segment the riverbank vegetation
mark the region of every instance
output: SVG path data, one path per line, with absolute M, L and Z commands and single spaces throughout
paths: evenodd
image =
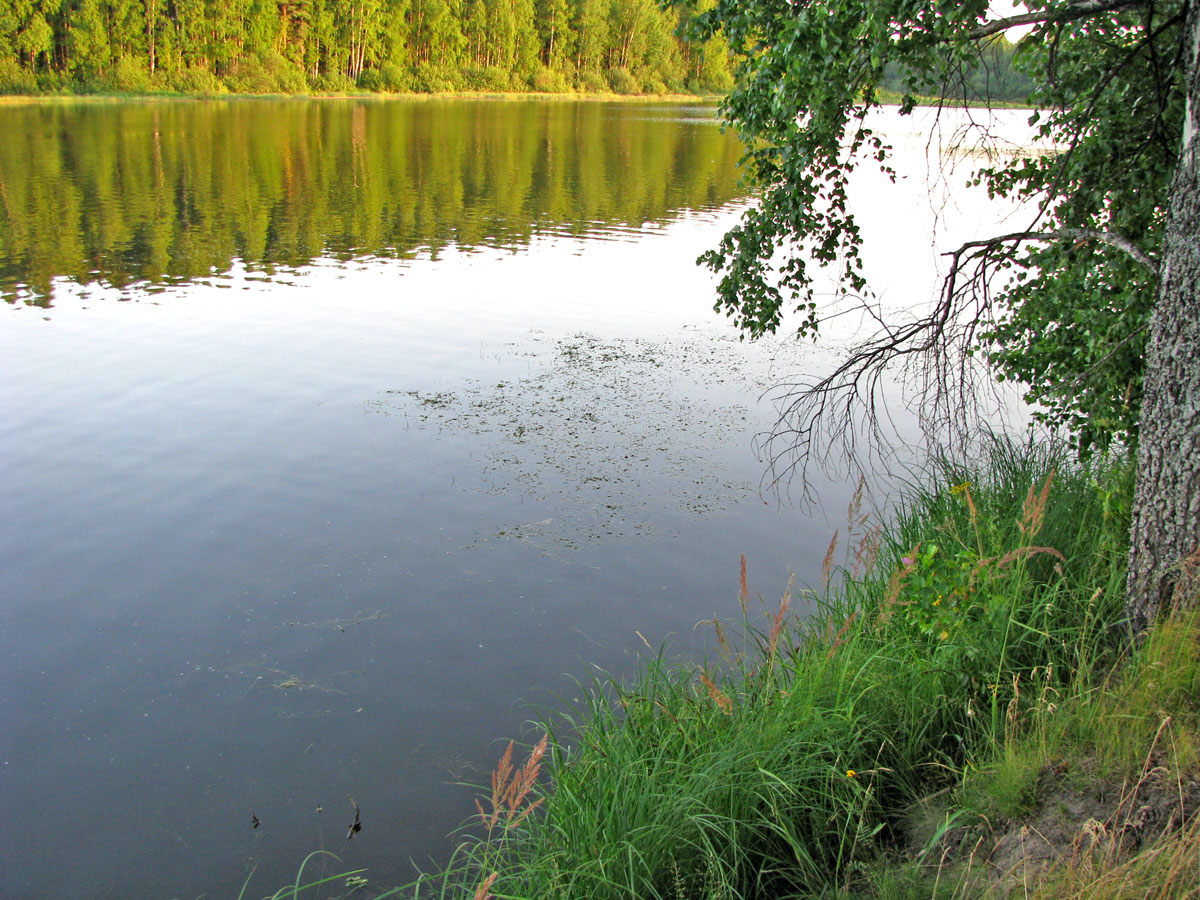
M 1200 871 L 1200 767 L 1200 618 L 1180 613 L 1131 647 L 1124 612 L 1130 470 L 1123 458 L 1080 465 L 1056 450 L 995 440 L 978 466 L 941 461 L 907 493 L 886 528 L 873 524 L 857 502 L 848 512 L 849 528 L 830 543 L 821 586 L 788 586 L 780 601 L 759 613 L 744 564 L 732 616 L 702 623 L 713 635 L 712 658 L 685 664 L 651 653 L 633 681 L 596 680 L 583 707 L 542 722 L 545 735 L 523 759 L 509 747 L 448 868 L 397 892 L 397 896 L 618 898 L 768 897 L 1197 896 Z

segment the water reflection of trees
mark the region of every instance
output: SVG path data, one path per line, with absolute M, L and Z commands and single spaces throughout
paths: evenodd
M 302 265 L 318 257 L 404 256 L 449 246 L 521 247 L 537 232 L 583 233 L 663 221 L 682 210 L 713 207 L 737 197 L 738 144 L 710 123 L 691 118 L 678 108 L 584 103 L 459 101 L 411 102 L 309 101 L 236 101 L 16 107 L 0 110 L 0 291 L 6 300 L 49 305 L 55 277 L 122 287 L 170 283 L 226 271 L 238 259 L 255 271 Z

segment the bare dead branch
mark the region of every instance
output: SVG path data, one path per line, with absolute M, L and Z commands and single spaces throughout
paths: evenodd
M 979 408 L 978 367 L 970 362 L 978 330 L 989 318 L 992 301 L 989 285 L 993 263 L 1016 252 L 1014 247 L 994 244 L 977 248 L 964 248 L 932 309 L 916 320 L 896 324 L 862 301 L 859 309 L 880 327 L 874 336 L 853 348 L 829 375 L 815 381 L 798 381 L 778 385 L 772 394 L 782 399 L 773 431 L 759 437 L 756 447 L 769 465 L 765 486 L 775 490 L 788 489 L 796 477 L 807 492 L 809 466 L 828 468 L 845 463 L 852 478 L 866 473 L 866 462 L 858 451 L 861 441 L 877 461 L 896 447 L 892 410 L 901 400 L 885 393 L 894 366 L 903 368 L 908 384 L 916 380 L 921 400 L 918 406 L 924 432 L 941 434 L 944 443 L 969 434 Z

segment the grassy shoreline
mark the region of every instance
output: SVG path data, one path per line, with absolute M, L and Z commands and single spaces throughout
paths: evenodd
M 1040 861 L 1005 848 L 1069 781 L 1079 794 L 1119 795 L 1108 817 L 1061 823 L 1073 842 L 1089 820 L 1096 839 L 1082 857 L 1068 846 L 1049 847 L 1073 871 L 1107 872 L 1128 863 L 1142 847 L 1113 837 L 1128 831 L 1148 755 L 1155 757 L 1159 787 L 1185 783 L 1196 770 L 1195 731 L 1200 693 L 1194 617 L 1164 629 L 1131 657 L 1122 622 L 1129 474 L 1126 465 L 1078 467 L 1057 451 L 995 443 L 977 470 L 942 460 L 908 495 L 888 529 L 874 528 L 860 505 L 847 510 L 849 541 L 831 542 L 815 615 L 801 623 L 788 614 L 793 588 L 755 628 L 745 574 L 738 591 L 743 625 L 736 631 L 713 617 L 719 660 L 681 667 L 654 656 L 634 683 L 592 685 L 588 710 L 545 723 L 550 747 L 535 748 L 524 766 L 502 762 L 492 789 L 448 869 L 409 887 L 411 895 L 523 897 L 965 897 L 1027 892 Z M 1183 799 L 1176 822 L 1191 829 L 1166 829 L 1166 840 L 1197 832 Z M 1179 881 L 1179 865 L 1162 875 Z
M 0 105 L 75 103 L 161 102 L 233 100 L 303 100 L 432 101 L 450 99 L 504 100 L 532 100 L 550 102 L 614 102 L 687 104 L 696 102 L 717 104 L 724 98 L 722 94 L 667 93 L 663 94 L 625 94 L 614 92 L 496 92 L 463 90 L 440 92 L 369 92 L 243 93 L 228 92 L 214 93 L 158 91 L 141 93 L 125 93 L 115 92 L 0 94 Z M 1004 101 L 949 100 L 930 96 L 916 96 L 916 106 L 923 107 L 967 105 L 972 108 L 1027 109 L 1029 104 Z M 904 99 L 903 93 L 881 88 L 876 93 L 884 106 L 901 106 Z
M 855 502 L 827 554 L 822 583 L 811 592 L 816 612 L 801 621 L 789 612 L 797 587 L 757 613 L 744 563 L 732 621 L 713 618 L 714 658 L 673 664 L 661 650 L 646 659 L 640 676 L 624 684 L 598 678 L 588 689 L 585 708 L 560 713 L 542 723 L 543 738 L 525 754 L 508 749 L 446 869 L 378 895 L 359 880 L 337 884 L 340 895 L 475 898 L 924 898 L 1197 898 L 1200 886 L 1200 615 L 1180 613 L 1131 646 L 1122 618 L 1130 472 L 1125 460 L 1080 467 L 1059 450 L 994 441 L 971 467 L 938 460 L 882 528 Z M 307 896 L 299 881 L 275 897 Z
M 716 95 L 682 94 L 621 94 L 613 92 L 578 93 L 452 91 L 431 93 L 345 92 L 282 94 L 152 92 L 144 93 L 88 93 L 0 94 L 0 105 L 91 103 L 208 101 L 270 100 L 283 101 L 305 100 L 408 101 L 432 101 L 448 99 L 508 100 L 532 100 L 546 102 L 597 102 L 668 103 L 679 104 L 703 102 L 716 104 L 721 98 Z

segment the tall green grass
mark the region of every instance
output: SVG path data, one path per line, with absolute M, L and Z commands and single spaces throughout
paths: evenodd
M 807 605 L 817 612 L 799 621 L 790 615 L 791 587 L 765 619 L 755 623 L 743 569 L 738 627 L 713 620 L 719 660 L 691 666 L 668 662 L 663 652 L 646 660 L 639 677 L 623 684 L 601 679 L 590 686 L 585 710 L 561 713 L 544 724 L 548 739 L 521 768 L 509 758 L 493 779 L 490 811 L 482 806 L 446 869 L 411 884 L 407 894 L 426 897 L 569 898 L 774 898 L 833 896 L 860 883 L 873 863 L 899 846 L 906 812 L 921 798 L 956 786 L 1032 720 L 1027 710 L 1104 677 L 1128 646 L 1122 620 L 1129 474 L 1122 464 L 1080 466 L 1055 448 L 994 440 L 970 463 L 939 459 L 909 487 L 883 527 L 873 529 L 857 507 L 850 510 L 852 544 L 830 547 L 825 578 Z

